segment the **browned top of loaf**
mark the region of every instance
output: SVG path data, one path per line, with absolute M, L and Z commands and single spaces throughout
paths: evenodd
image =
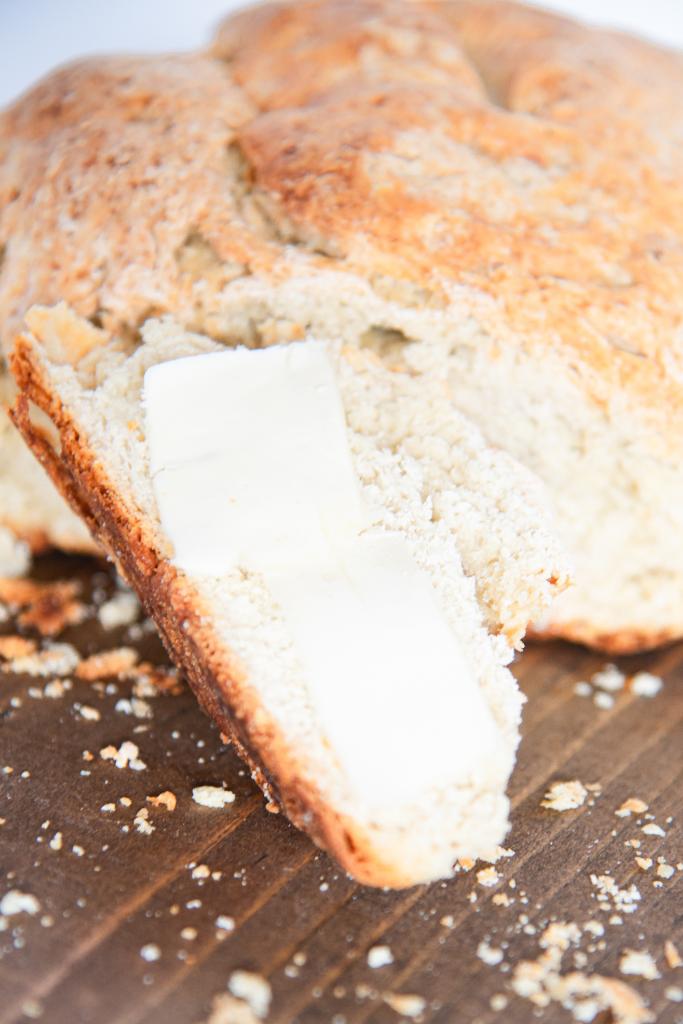
M 266 4 L 226 21 L 209 56 L 88 63 L 60 72 L 20 101 L 0 120 L 0 243 L 8 246 L 0 286 L 0 318 L 11 337 L 27 304 L 64 299 L 110 328 L 168 309 L 212 334 L 211 299 L 228 280 L 248 272 L 289 273 L 303 258 L 380 283 L 411 282 L 432 306 L 455 300 L 463 317 L 472 316 L 502 344 L 558 353 L 596 401 L 629 403 L 672 437 L 683 437 L 683 148 L 683 57 L 620 34 L 591 30 L 556 16 L 504 1 L 314 0 L 310 3 Z M 287 259 L 287 240 L 305 242 L 297 261 Z M 261 217 L 263 192 L 269 197 L 268 216 Z
M 230 147 L 237 126 L 255 114 L 243 91 L 233 85 L 223 63 L 200 55 L 147 58 L 110 58 L 82 61 L 55 72 L 0 115 L 0 248 L 6 248 L 0 281 L 0 334 L 7 350 L 29 307 L 36 302 L 50 304 L 64 299 L 79 312 L 109 330 L 135 328 L 145 317 L 174 310 L 186 320 L 203 299 L 193 288 L 199 276 L 207 277 L 210 291 L 243 272 L 247 262 L 259 266 L 259 237 L 251 235 L 239 214 L 239 189 Z

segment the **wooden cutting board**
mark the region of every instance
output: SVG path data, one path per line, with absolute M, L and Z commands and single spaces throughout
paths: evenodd
M 106 665 L 70 666 L 66 676 L 2 673 L 0 681 L 0 865 L 3 875 L 0 897 L 12 890 L 31 896 L 30 909 L 0 920 L 0 1023 L 37 1019 L 53 1024 L 238 1024 L 256 1020 L 245 1002 L 230 996 L 227 985 L 238 969 L 256 973 L 246 984 L 247 995 L 273 994 L 267 1019 L 278 1024 L 391 1024 L 402 1019 L 435 1022 L 516 1022 L 620 1019 L 601 1007 L 610 999 L 633 1016 L 665 1023 L 683 1020 L 683 967 L 675 967 L 675 945 L 683 954 L 683 882 L 683 646 L 619 662 L 626 675 L 644 669 L 662 676 L 665 685 L 655 697 L 637 696 L 627 685 L 612 693 L 575 685 L 603 667 L 605 660 L 576 646 L 530 646 L 515 667 L 527 697 L 521 753 L 511 786 L 513 828 L 505 844 L 514 855 L 461 872 L 450 882 L 398 892 L 375 891 L 354 884 L 279 815 L 268 813 L 258 790 L 183 684 L 163 670 L 150 684 L 151 669 L 131 667 L 121 679 L 105 676 Z M 126 646 L 154 665 L 169 667 L 152 629 L 142 621 L 105 630 L 96 608 L 114 592 L 114 577 L 98 562 L 53 558 L 39 562 L 35 578 L 76 580 L 82 591 L 76 597 L 56 591 L 24 595 L 0 633 L 37 639 L 39 652 L 47 642 L 36 627 L 52 628 L 56 642 L 74 644 L 82 656 Z M 540 806 L 551 783 L 574 780 L 597 786 L 578 809 L 559 811 Z M 228 786 L 236 800 L 219 810 L 193 802 L 193 786 Z M 144 768 L 119 767 L 99 751 L 133 742 Z M 622 962 L 656 978 L 620 974 L 619 964 L 628 949 L 649 952 L 655 967 L 641 957 Z M 629 797 L 645 801 L 649 810 L 620 816 L 614 814 Z M 176 796 L 175 810 L 147 801 L 164 791 Z M 390 948 L 373 956 L 392 962 L 370 968 L 367 952 L 376 945 Z M 575 1010 L 582 988 L 595 1003 Z M 109 668 L 122 667 L 126 656 L 116 655 Z M 84 619 L 61 630 L 62 619 Z M 604 979 L 620 979 L 625 990 Z M 3 909 L 16 909 L 16 896 Z

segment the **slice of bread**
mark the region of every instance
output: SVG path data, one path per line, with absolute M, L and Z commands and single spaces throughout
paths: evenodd
M 142 394 L 144 371 L 168 360 L 223 350 L 214 340 L 187 333 L 170 319 L 147 322 L 140 343 L 127 353 L 114 341 L 89 354 L 73 343 L 81 322 L 64 308 L 33 310 L 28 318 L 33 331 L 19 338 L 11 362 L 22 394 L 13 415 L 28 442 L 151 612 L 172 655 L 186 673 L 202 705 L 247 758 L 263 791 L 357 878 L 370 884 L 402 886 L 449 875 L 457 858 L 492 855 L 507 827 L 506 785 L 517 745 L 521 697 L 507 666 L 518 638 L 525 600 L 505 591 L 506 617 L 493 598 L 502 550 L 509 551 L 517 579 L 566 575 L 550 539 L 532 520 L 533 490 L 525 473 L 508 457 L 488 448 L 475 428 L 454 411 L 438 378 L 415 378 L 399 369 L 389 372 L 371 352 L 343 347 L 338 338 L 330 339 L 354 466 L 363 493 L 380 513 L 380 530 L 397 531 L 407 542 L 416 565 L 430 580 L 433 594 L 496 725 L 495 751 L 471 759 L 465 779 L 443 770 L 416 794 L 391 785 L 380 805 L 352 787 L 321 724 L 292 636 L 260 573 L 232 571 L 213 576 L 178 569 L 158 512 L 150 469 Z M 418 679 L 411 698 L 414 742 L 438 733 L 443 709 L 422 698 Z M 365 701 L 353 709 L 357 719 L 370 715 L 358 735 L 379 737 L 387 718 Z M 34 406 L 47 415 L 59 437 L 56 443 L 35 418 Z M 492 576 L 488 581 L 481 539 L 488 527 Z M 509 630 L 494 635 L 485 623 L 492 618 L 505 617 Z M 544 541 L 533 553 L 524 534 L 529 529 Z M 358 758 L 371 756 L 373 743 L 366 743 Z M 395 775 L 410 752 L 402 749 Z M 553 569 L 542 562 L 551 553 Z
M 15 391 L 10 374 L 0 366 L 0 576 L 20 575 L 28 568 L 31 553 L 38 553 L 53 545 L 66 551 L 94 553 L 97 548 L 86 528 L 54 489 L 45 473 L 29 452 L 6 413 Z

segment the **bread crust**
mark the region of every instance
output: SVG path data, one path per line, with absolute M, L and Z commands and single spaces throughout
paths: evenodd
M 646 652 L 680 640 L 680 630 L 672 629 L 657 630 L 648 632 L 638 628 L 617 630 L 613 632 L 599 631 L 587 620 L 564 621 L 556 626 L 551 624 L 543 628 L 530 628 L 527 632 L 528 639 L 539 641 L 563 640 L 584 645 L 609 655 L 627 655 Z
M 210 625 L 210 615 L 172 564 L 159 556 L 147 526 L 124 505 L 102 467 L 80 438 L 77 426 L 59 397 L 52 391 L 28 337 L 20 336 L 10 361 L 20 389 L 10 416 L 62 495 L 85 522 L 153 618 L 170 657 L 184 672 L 201 706 L 236 747 L 268 801 L 282 809 L 293 824 L 307 832 L 317 845 L 328 851 L 351 876 L 368 885 L 404 888 L 417 882 L 402 872 L 398 864 L 379 857 L 369 838 L 352 819 L 333 810 L 321 797 L 313 781 L 300 773 L 278 725 L 264 709 L 237 658 L 226 658 L 224 645 L 219 646 Z M 61 448 L 59 457 L 43 432 L 30 419 L 30 402 L 41 408 L 58 430 Z

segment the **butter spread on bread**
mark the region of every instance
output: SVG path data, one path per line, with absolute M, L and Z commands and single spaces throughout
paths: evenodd
M 173 563 L 186 572 L 218 578 L 236 570 L 259 574 L 275 601 L 292 641 L 303 679 L 323 732 L 357 799 L 380 813 L 386 804 L 407 805 L 429 786 L 447 780 L 471 786 L 482 766 L 493 760 L 499 739 L 493 717 L 440 607 L 428 575 L 415 564 L 408 539 L 400 531 L 381 528 L 381 509 L 375 514 L 362 499 L 349 448 L 342 404 L 330 355 L 320 342 L 311 341 L 253 351 L 244 348 L 162 362 L 146 370 L 144 386 L 145 426 L 152 477 L 161 525 L 174 547 Z

